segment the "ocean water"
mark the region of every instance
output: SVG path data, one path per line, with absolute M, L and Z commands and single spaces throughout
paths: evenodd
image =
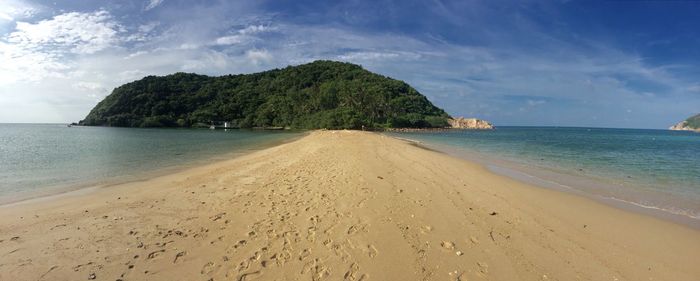
M 638 207 L 660 211 L 700 222 L 700 134 L 691 132 L 659 130 L 551 127 L 500 127 L 490 131 L 448 131 L 393 133 L 391 135 L 420 141 L 453 154 L 481 162 L 495 172 L 509 175 L 518 178 L 530 179 L 540 185 L 545 184 L 606 200 L 628 203 Z
M 60 124 L 0 124 L 0 204 L 42 194 L 50 194 L 70 188 L 139 179 L 158 171 L 181 168 L 217 159 L 225 159 L 236 154 L 271 145 L 300 136 L 298 132 L 233 130 L 183 129 L 149 129 L 94 127 L 70 127 Z

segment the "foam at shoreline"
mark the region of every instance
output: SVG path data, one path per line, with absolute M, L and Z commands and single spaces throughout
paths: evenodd
M 493 172 L 514 179 L 541 187 L 572 193 L 623 209 L 654 216 L 700 229 L 700 210 L 691 210 L 668 205 L 660 206 L 656 203 L 645 201 L 647 199 L 657 198 L 661 193 L 654 190 L 647 190 L 646 194 L 642 194 L 633 187 L 616 186 L 603 182 L 596 178 L 577 175 L 565 174 L 558 171 L 546 170 L 540 167 L 528 166 L 522 163 L 493 156 L 488 156 L 483 153 L 462 147 L 452 146 L 445 144 L 418 140 L 402 137 L 395 138 L 412 142 L 430 149 L 442 152 L 447 154 L 483 165 Z M 632 193 L 634 199 L 617 196 L 603 192 L 612 188 L 619 190 L 623 189 L 627 194 Z M 691 208 L 700 206 L 690 201 L 687 206 Z M 686 199 L 682 197 L 670 197 L 676 201 Z M 668 194 L 661 194 L 667 196 L 673 196 Z

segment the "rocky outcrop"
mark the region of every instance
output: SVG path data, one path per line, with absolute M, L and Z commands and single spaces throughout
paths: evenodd
M 700 114 L 691 117 L 669 128 L 670 130 L 674 130 L 691 131 L 700 132 Z
M 687 131 L 691 131 L 700 132 L 700 128 L 690 128 L 687 121 L 683 121 L 669 128 L 671 130 Z
M 474 118 L 467 118 L 459 117 L 452 119 L 448 119 L 448 123 L 450 124 L 451 128 L 458 129 L 481 129 L 485 130 L 494 129 L 493 125 L 487 121 Z

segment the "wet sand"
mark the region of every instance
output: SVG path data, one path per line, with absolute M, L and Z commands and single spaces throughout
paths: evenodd
M 621 210 L 570 194 L 536 187 L 491 173 L 481 166 L 375 133 L 340 131 L 316 131 L 296 141 L 216 163 L 142 181 L 63 194 L 0 207 L 0 280 L 645 280 L 700 280 L 700 231 L 651 217 Z

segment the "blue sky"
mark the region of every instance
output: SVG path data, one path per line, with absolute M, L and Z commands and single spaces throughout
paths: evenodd
M 700 1 L 440 1 L 199 1 L 150 0 L 128 1 L 42 1 L 2 0 L 0 6 L 0 122 L 72 122 L 83 118 L 92 107 L 115 87 L 148 75 L 163 75 L 180 71 L 215 75 L 253 72 L 325 59 L 357 63 L 372 71 L 406 81 L 451 115 L 484 118 L 498 125 L 532 125 L 664 128 L 700 111 L 700 11 Z

